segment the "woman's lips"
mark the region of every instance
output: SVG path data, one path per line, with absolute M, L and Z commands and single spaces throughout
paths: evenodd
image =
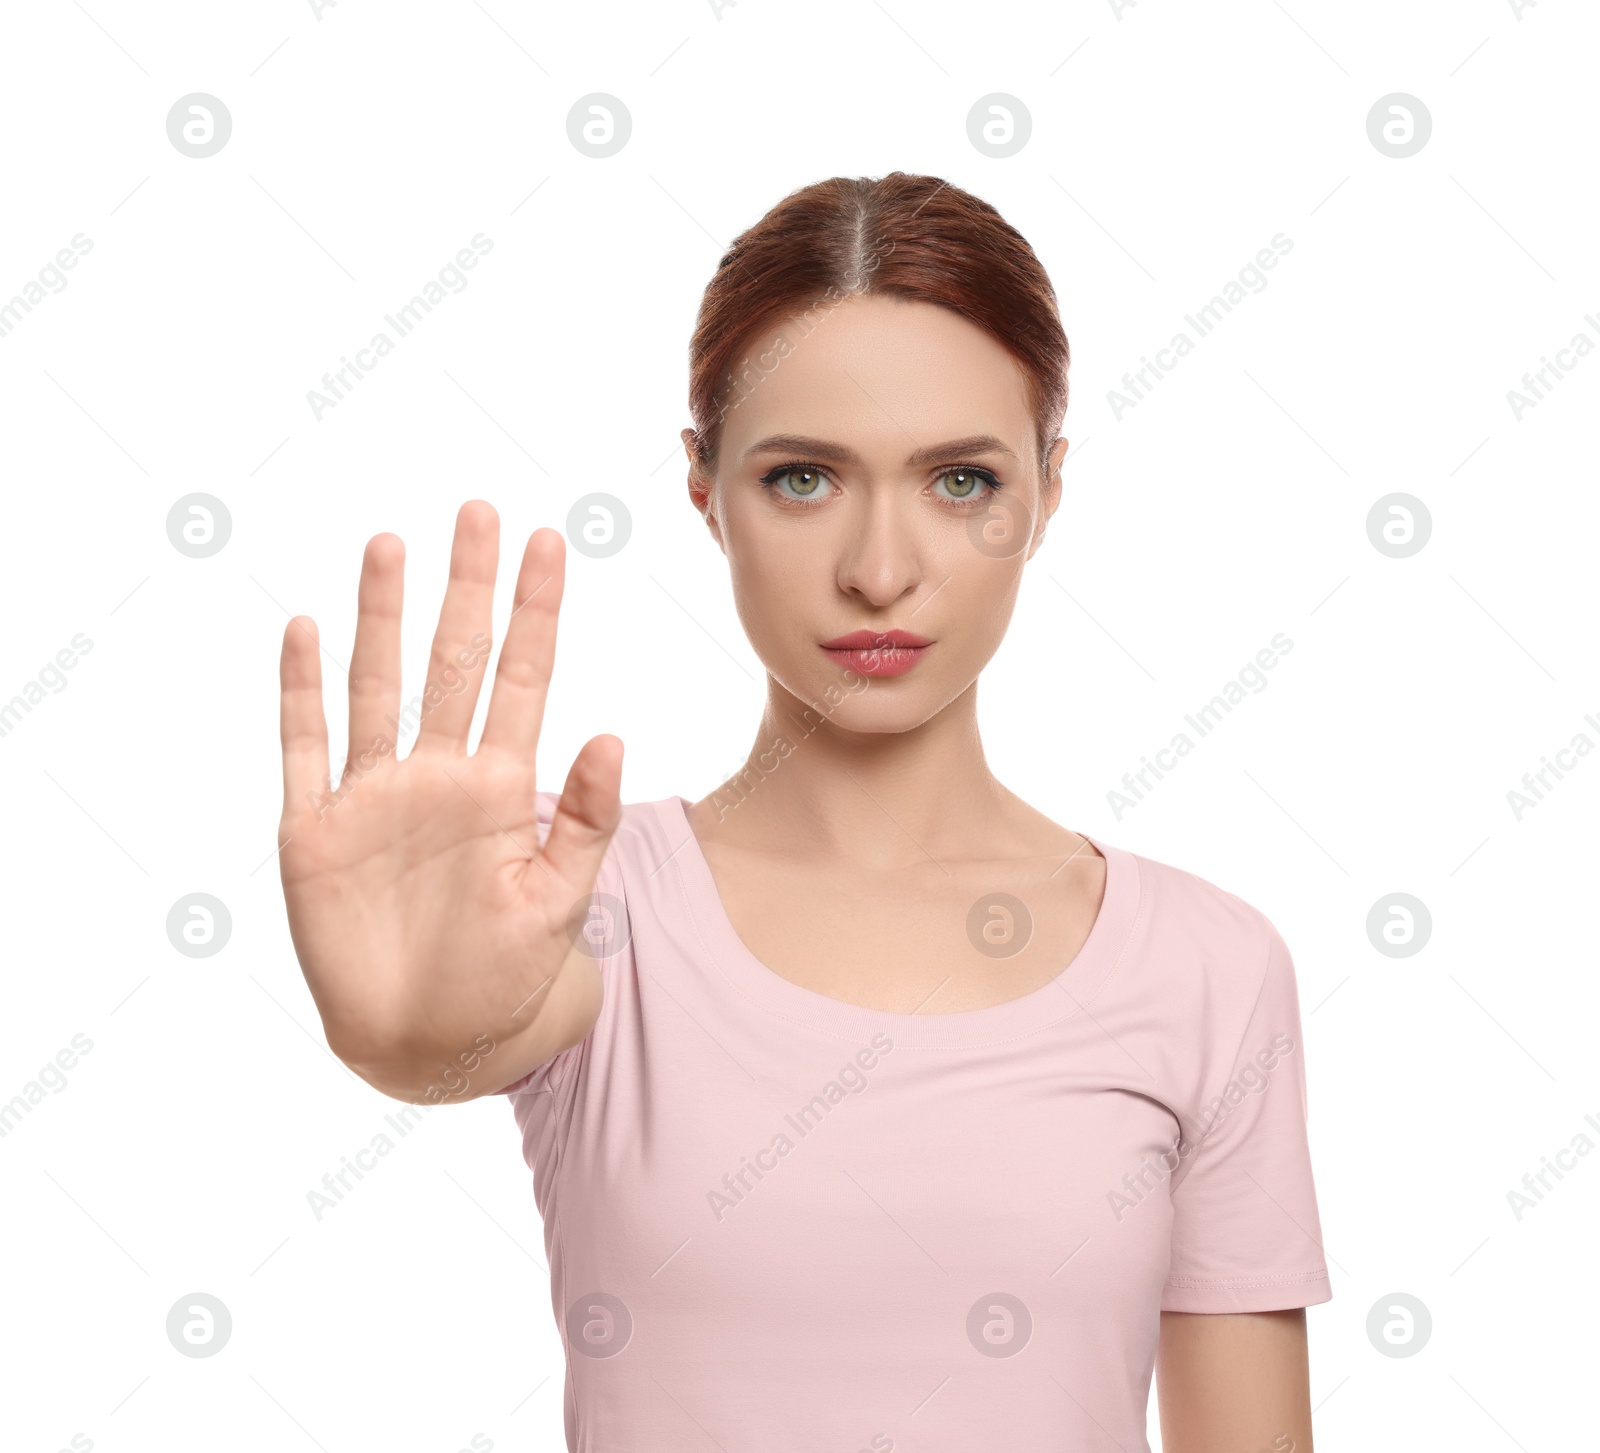
M 822 649 L 839 665 L 867 677 L 892 677 L 902 675 L 911 670 L 933 642 L 914 633 L 898 630 L 883 632 L 858 630 L 822 643 Z
M 927 647 L 869 647 L 843 650 L 824 648 L 825 652 L 840 665 L 867 677 L 890 677 L 902 675 L 911 670 L 922 657 Z

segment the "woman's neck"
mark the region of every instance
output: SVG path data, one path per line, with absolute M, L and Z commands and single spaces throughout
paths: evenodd
M 695 806 L 694 822 L 698 837 L 752 851 L 830 855 L 873 871 L 948 857 L 1016 856 L 1019 831 L 1029 836 L 1037 815 L 999 782 L 988 767 L 977 724 L 975 683 L 933 717 L 911 729 L 889 733 L 863 733 L 839 727 L 826 700 L 809 706 L 772 681 L 757 737 L 743 767 Z

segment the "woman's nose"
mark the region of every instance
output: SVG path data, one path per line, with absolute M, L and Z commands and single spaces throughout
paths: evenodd
M 852 523 L 839 565 L 839 587 L 863 598 L 874 606 L 886 606 L 916 590 L 922 578 L 922 569 L 913 526 L 896 499 L 886 495 L 868 499 L 863 515 Z

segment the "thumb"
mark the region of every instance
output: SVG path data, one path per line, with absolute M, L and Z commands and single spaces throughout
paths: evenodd
M 603 734 L 588 741 L 575 758 L 558 801 L 550 830 L 542 849 L 548 868 L 577 894 L 592 891 L 606 851 L 622 817 L 620 790 L 623 744 L 620 738 Z

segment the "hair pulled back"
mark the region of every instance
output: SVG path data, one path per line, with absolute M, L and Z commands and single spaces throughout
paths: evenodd
M 1041 470 L 1066 410 L 1070 353 L 1050 279 L 1027 241 L 991 204 L 937 177 L 895 171 L 880 178 L 830 178 L 790 193 L 731 243 L 703 295 L 690 345 L 690 402 L 699 470 L 715 474 L 724 419 L 781 361 L 789 346 L 751 358 L 749 349 L 771 331 L 791 345 L 825 318 L 827 311 L 851 295 L 879 295 L 932 303 L 951 309 L 995 338 L 1014 357 L 1025 375 Z

